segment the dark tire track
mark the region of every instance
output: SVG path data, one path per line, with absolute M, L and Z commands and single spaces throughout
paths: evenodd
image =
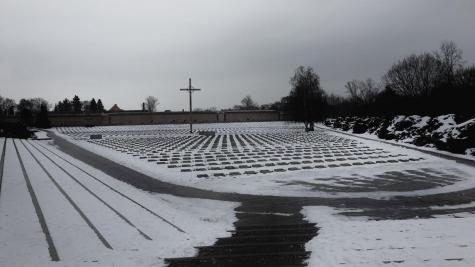
M 35 192 L 31 184 L 30 179 L 27 173 L 22 159 L 19 152 L 16 144 L 14 140 L 12 140 L 22 171 L 27 187 L 29 193 L 37 216 L 41 227 L 46 239 L 48 246 L 48 250 L 52 261 L 60 261 L 60 259 L 53 241 L 43 213 L 40 206 Z
M 44 166 L 30 150 L 22 143 L 22 144 L 29 153 L 53 183 L 56 187 L 61 193 L 68 201 L 78 213 L 85 222 L 92 230 L 96 235 L 103 245 L 107 248 L 112 249 L 111 245 L 109 243 L 105 238 L 84 213 L 78 206 L 65 191 L 57 182 L 52 176 L 46 169 Z
M 112 211 L 120 218 L 129 225 L 137 231 L 143 237 L 148 240 L 152 240 L 152 238 L 150 237 L 141 230 L 136 226 L 128 219 L 121 213 L 100 197 L 87 187 L 71 174 L 40 150 L 38 148 L 34 147 L 32 148 L 34 148 L 41 154 L 50 161 L 78 184 L 84 189 Z M 30 153 L 32 152 L 29 149 Z
M 1 196 L 2 188 L 3 173 L 4 169 L 4 163 L 5 159 L 6 147 L 7 138 L 5 138 L 4 141 L 4 143 L 2 151 L 2 155 L 0 161 L 0 196 Z M 1 200 L 1 197 L 0 198 Z
M 93 175 L 88 172 L 84 170 L 80 167 L 69 161 L 63 157 L 54 152 L 38 142 L 34 143 L 36 144 L 67 163 L 72 166 L 79 170 L 93 179 L 102 184 L 111 190 L 130 201 L 148 212 L 161 220 L 174 228 L 178 231 L 182 233 L 186 233 L 184 230 L 169 221 L 155 212 L 149 209 L 135 200 L 123 193 L 114 188 Z M 33 147 L 38 148 L 30 141 L 27 142 Z

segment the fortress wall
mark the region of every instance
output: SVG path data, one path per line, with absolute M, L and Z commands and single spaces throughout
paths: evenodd
M 124 113 L 110 114 L 108 116 L 108 125 L 125 125 L 148 124 L 160 124 L 189 123 L 189 113 L 183 112 L 164 112 L 162 113 L 132 113 L 128 114 Z M 218 117 L 216 113 L 193 113 L 193 123 L 214 123 L 218 122 Z
M 249 122 L 270 121 L 277 121 L 280 119 L 279 112 L 275 111 L 231 111 L 229 112 L 224 112 L 224 122 Z
M 77 126 L 100 125 L 107 125 L 107 117 L 102 114 L 92 114 L 88 115 L 82 114 L 77 115 L 75 114 L 60 114 L 62 115 L 54 114 L 50 114 L 49 119 L 52 127 L 63 126 Z
M 145 112 L 121 112 L 119 113 L 89 114 L 50 114 L 49 118 L 52 126 L 83 126 L 128 125 L 157 124 L 174 124 L 189 123 L 189 112 L 157 112 L 153 113 Z M 193 112 L 193 123 L 237 122 L 279 121 L 280 117 L 279 112 L 275 111 L 228 111 L 224 112 Z

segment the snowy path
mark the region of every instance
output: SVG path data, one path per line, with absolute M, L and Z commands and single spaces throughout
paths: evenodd
M 112 265 L 117 266 L 162 265 L 164 257 L 177 257 L 190 256 L 195 253 L 194 246 L 211 244 L 215 238 L 227 235 L 226 230 L 231 230 L 234 219 L 233 210 L 238 204 L 208 200 L 188 199 L 145 192 L 123 183 L 89 166 L 66 155 L 44 142 L 7 139 L 6 147 L 4 176 L 0 201 L 0 266 L 27 266 Z M 22 171 L 22 163 L 25 171 L 25 177 Z

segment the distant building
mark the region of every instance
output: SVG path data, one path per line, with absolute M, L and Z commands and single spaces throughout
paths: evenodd
M 117 104 L 114 104 L 109 110 L 108 112 L 113 113 L 123 112 L 124 111 L 120 108 L 119 108 Z

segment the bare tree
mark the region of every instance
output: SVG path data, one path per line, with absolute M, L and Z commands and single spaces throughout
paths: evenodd
M 420 96 L 429 95 L 436 84 L 439 74 L 439 68 L 440 64 L 438 59 L 432 54 L 425 53 L 418 55 L 414 54 L 403 59 L 394 64 L 389 70 L 384 77 L 386 84 L 390 86 L 397 94 L 405 96 Z
M 156 97 L 152 96 L 148 96 L 145 100 L 145 106 L 147 110 L 147 111 L 151 112 L 155 112 L 158 104 L 159 104 L 158 99 Z
M 465 67 L 459 70 L 455 73 L 455 84 L 460 88 L 475 88 L 475 65 L 472 66 L 466 67 Z
M 353 80 L 347 83 L 345 86 L 347 89 L 350 96 L 350 101 L 356 104 L 368 104 L 373 102 L 379 91 L 379 89 L 375 81 L 370 78 L 365 79 L 367 80 Z
M 457 72 L 463 68 L 464 61 L 463 60 L 463 51 L 457 47 L 457 45 L 452 41 L 443 41 L 440 46 L 439 50 L 434 53 L 436 57 L 440 64 L 439 74 L 442 81 L 448 85 L 452 85 L 454 81 L 456 72 Z
M 256 109 L 258 108 L 258 104 L 255 102 L 253 100 L 250 95 L 246 95 L 241 101 L 242 106 L 240 106 L 244 109 Z
M 327 101 L 328 105 L 332 106 L 341 105 L 346 101 L 345 97 L 333 94 L 334 93 L 329 94 L 326 99 L 328 100 Z
M 313 131 L 315 122 L 323 119 L 326 106 L 326 95 L 320 85 L 320 77 L 314 72 L 313 68 L 301 66 L 295 70 L 294 75 L 290 78 L 291 91 L 288 97 L 284 99 L 282 99 L 286 110 L 293 118 L 293 120 L 304 123 L 306 131 Z
M 51 106 L 48 101 L 42 98 L 36 97 L 37 98 L 32 98 L 25 100 L 27 101 L 22 103 L 27 103 L 28 101 L 31 111 L 34 113 L 36 113 L 40 111 L 43 105 L 44 106 L 47 108 L 48 111 L 51 107 Z
M 211 107 L 210 107 L 205 110 L 205 111 L 210 112 L 217 112 L 218 111 L 217 107 L 213 107 L 215 106 Z
M 0 115 L 14 115 L 14 110 L 16 106 L 16 104 L 15 100 L 8 98 L 3 98 L 1 95 L 0 97 Z

